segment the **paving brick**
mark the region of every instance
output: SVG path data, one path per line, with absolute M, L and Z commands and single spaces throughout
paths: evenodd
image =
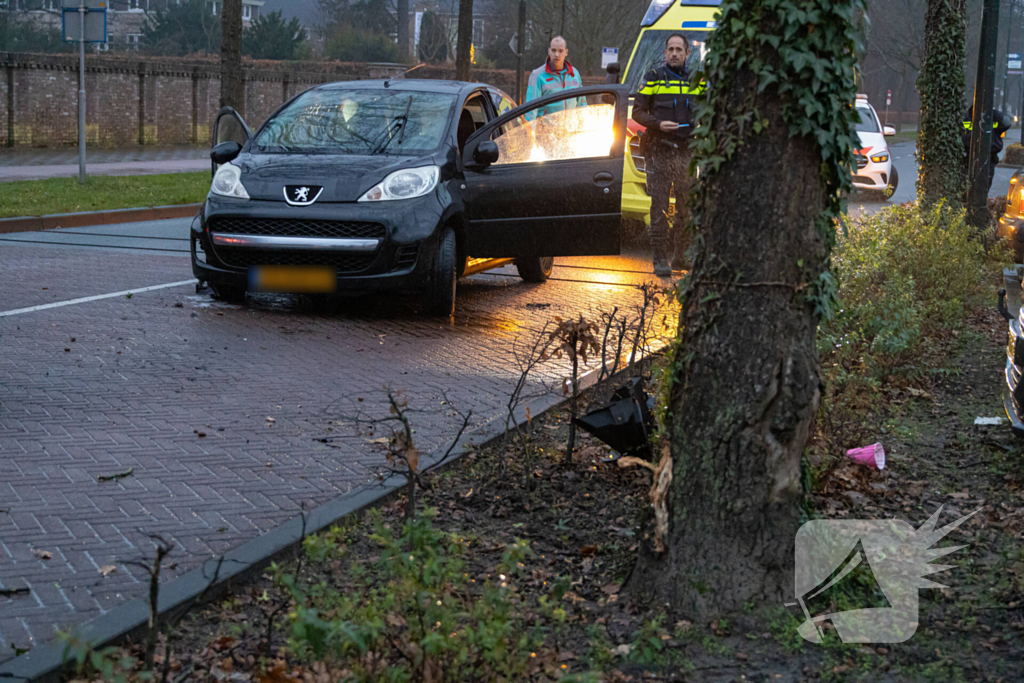
M 220 303 L 183 287 L 0 318 L 0 507 L 11 511 L 0 517 L 0 584 L 9 586 L 25 580 L 48 585 L 37 601 L 19 603 L 22 617 L 10 618 L 0 602 L 0 645 L 49 639 L 55 626 L 78 622 L 145 593 L 144 576 L 124 563 L 153 557 L 149 534 L 158 533 L 175 542 L 174 569 L 165 571 L 167 580 L 298 515 L 303 505 L 316 506 L 361 486 L 375 485 L 374 474 L 383 461 L 378 447 L 356 433 L 347 419 L 358 409 L 385 415 L 384 384 L 406 392 L 414 406 L 439 406 L 444 393 L 461 409 L 473 409 L 476 426 L 501 423 L 506 397 L 517 375 L 511 348 L 516 336 L 535 334 L 550 318 L 634 305 L 642 275 L 558 268 L 556 276 L 567 279 L 529 288 L 513 277 L 482 275 L 460 285 L 458 311 L 453 325 L 417 316 L 410 300 L 395 297 L 319 304 L 287 297 L 254 299 L 245 307 Z M 5 275 L 0 282 L 4 310 L 190 278 L 188 260 L 180 257 L 6 243 L 2 244 Z M 445 447 L 457 428 L 456 422 L 439 413 L 416 416 L 418 445 L 424 452 Z M 621 258 L 596 264 L 622 270 L 641 270 L 642 263 Z M 539 373 L 539 379 L 558 386 L 565 368 L 552 366 Z M 33 546 L 53 551 L 54 558 L 44 563 L 32 555 Z M 96 478 L 130 469 L 131 477 L 101 483 Z M 117 565 L 116 574 L 100 577 L 98 566 Z M 332 437 L 331 448 L 317 440 Z

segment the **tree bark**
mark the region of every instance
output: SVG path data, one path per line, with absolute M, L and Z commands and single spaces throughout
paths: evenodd
M 966 0 L 928 0 L 925 23 L 925 53 L 917 84 L 921 99 L 921 109 L 917 151 L 919 170 L 917 185 L 918 197 L 924 209 L 942 200 L 954 208 L 962 207 L 964 197 L 965 181 L 962 175 L 965 153 L 962 141 L 966 58 Z
M 244 115 L 245 102 L 244 81 L 242 66 L 242 0 L 224 0 L 221 7 L 222 35 L 221 58 L 221 94 L 220 101 L 221 107 L 230 106 Z
M 807 34 L 790 36 L 781 27 L 787 4 L 743 0 L 718 25 L 730 27 L 732 17 L 749 22 L 758 36 L 778 37 L 778 49 L 738 32 L 711 38 L 712 64 L 709 103 L 715 114 L 698 122 L 712 151 L 698 149 L 698 160 L 723 155 L 721 166 L 703 175 L 694 206 L 697 224 L 695 266 L 684 289 L 678 334 L 669 375 L 672 382 L 666 419 L 672 467 L 665 538 L 646 533 L 627 589 L 642 598 L 699 620 L 740 611 L 748 605 L 781 605 L 793 592 L 794 543 L 800 517 L 802 455 L 821 396 L 816 340 L 818 310 L 808 294 L 829 267 L 829 242 L 822 218 L 843 182 L 842 176 L 826 174 L 825 169 L 843 169 L 848 187 L 849 165 L 835 161 L 849 155 L 854 138 L 842 113 L 831 129 L 843 152 L 826 157 L 819 124 L 802 134 L 792 132 L 792 110 L 803 112 L 815 98 L 825 111 L 850 112 L 838 102 L 854 101 L 853 53 L 845 44 L 832 50 L 847 60 L 832 92 L 819 92 L 788 77 L 796 68 L 780 56 L 788 46 L 800 51 Z M 751 65 L 765 63 L 781 77 L 759 92 L 759 79 Z M 851 25 L 820 17 L 814 30 L 841 36 Z M 736 120 L 752 110 L 766 126 L 756 133 Z M 819 47 L 818 58 L 832 64 L 833 52 Z M 731 135 L 739 139 L 732 150 L 724 140 Z M 767 159 L 775 160 L 770 173 L 765 171 Z
M 410 34 L 409 0 L 397 0 L 396 5 L 397 31 L 398 55 L 401 62 L 408 62 L 411 58 Z
M 456 75 L 456 80 L 465 81 L 471 80 L 471 68 L 472 64 L 471 55 L 473 40 L 473 0 L 459 0 Z

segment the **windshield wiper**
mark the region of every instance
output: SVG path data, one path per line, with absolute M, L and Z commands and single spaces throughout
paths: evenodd
M 387 128 L 384 132 L 388 136 L 370 153 L 374 155 L 383 153 L 391 143 L 394 138 L 392 131 L 395 125 L 400 125 L 401 129 L 399 133 L 399 145 L 403 143 L 406 128 L 408 124 L 408 119 L 413 99 L 411 94 L 404 114 L 395 117 L 389 124 Z

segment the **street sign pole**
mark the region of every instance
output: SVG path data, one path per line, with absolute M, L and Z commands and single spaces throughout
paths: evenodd
M 885 121 L 884 125 L 888 127 L 888 122 L 889 110 L 891 103 L 891 98 L 892 94 L 891 90 L 887 90 L 886 106 L 885 117 Z
M 516 91 L 517 102 L 522 104 L 524 99 L 524 50 L 526 30 L 526 4 L 525 0 L 520 0 L 519 7 L 519 25 L 517 51 L 517 68 Z
M 991 141 L 993 130 L 994 85 L 996 68 L 996 53 L 998 41 L 998 24 L 999 0 L 984 0 L 980 49 L 972 121 L 972 129 L 968 173 L 968 220 L 980 232 L 987 229 L 989 217 L 988 206 L 989 176 L 991 164 Z
M 86 95 L 85 72 L 85 29 L 87 9 L 85 0 L 80 0 L 79 13 L 81 30 L 79 43 L 80 53 L 79 68 L 80 66 L 79 111 L 79 182 L 84 184 L 86 180 Z

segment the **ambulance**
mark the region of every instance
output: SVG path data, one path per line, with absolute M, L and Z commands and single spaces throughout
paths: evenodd
M 701 68 L 707 53 L 707 39 L 717 26 L 715 18 L 722 0 L 653 0 L 642 22 L 641 31 L 621 79 L 622 84 L 628 85 L 631 96 L 637 94 L 643 84 L 646 72 L 664 62 L 663 54 L 668 37 L 676 33 L 684 35 L 690 43 L 691 55 L 687 68 L 690 74 Z M 628 138 L 629 152 L 626 156 L 623 189 L 622 212 L 624 221 L 641 221 L 650 225 L 651 198 L 647 190 L 644 158 L 640 153 L 640 135 L 645 130 L 630 118 L 628 122 Z M 608 68 L 612 74 L 618 69 L 613 65 Z M 675 210 L 674 201 L 670 206 L 670 216 Z

